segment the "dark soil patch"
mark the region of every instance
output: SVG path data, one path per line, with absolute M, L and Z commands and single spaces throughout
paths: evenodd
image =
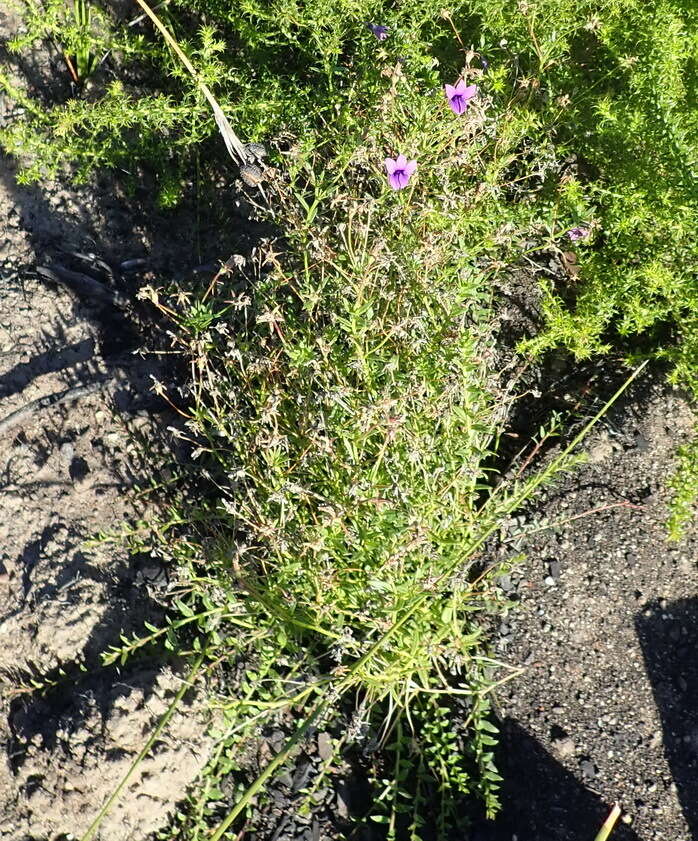
M 690 840 L 696 836 L 697 721 L 695 650 L 698 622 L 695 596 L 698 583 L 695 530 L 681 544 L 669 545 L 666 536 L 667 479 L 673 469 L 675 449 L 693 433 L 694 414 L 680 393 L 647 376 L 637 384 L 626 403 L 601 423 L 585 445 L 590 462 L 543 495 L 540 506 L 517 524 L 524 532 L 545 517 L 562 525 L 515 541 L 501 553 L 525 552 L 526 558 L 506 585 L 518 603 L 503 621 L 497 650 L 508 662 L 525 667 L 525 673 L 499 693 L 499 711 L 504 723 L 500 763 L 507 776 L 502 820 L 480 832 L 486 839 L 592 839 L 613 802 L 621 802 L 628 822 L 617 838 Z

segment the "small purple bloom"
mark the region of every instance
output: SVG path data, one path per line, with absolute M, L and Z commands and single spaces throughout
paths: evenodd
M 383 25 L 377 25 L 367 22 L 366 25 L 373 35 L 380 41 L 386 40 L 389 34 L 389 28 Z
M 574 242 L 587 238 L 590 232 L 588 228 L 578 226 L 571 229 L 567 232 L 569 239 Z
M 483 57 L 481 57 L 481 63 L 483 70 L 487 70 L 489 66 L 489 62 Z
M 414 173 L 417 167 L 417 162 L 413 160 L 408 161 L 405 156 L 401 154 L 395 159 L 387 158 L 385 161 L 385 167 L 390 185 L 393 190 L 398 190 L 407 186 L 411 177 Z
M 455 86 L 445 84 L 445 93 L 450 108 L 456 114 L 461 114 L 467 109 L 470 100 L 477 95 L 477 85 L 474 84 L 469 86 L 463 80 L 459 80 Z

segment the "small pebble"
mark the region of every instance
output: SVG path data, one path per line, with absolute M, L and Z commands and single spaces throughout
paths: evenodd
M 315 790 L 311 795 L 311 798 L 314 803 L 318 805 L 322 804 L 325 800 L 329 792 L 330 791 L 326 788 Z
M 308 761 L 301 761 L 297 767 L 297 769 L 293 777 L 292 786 L 291 785 L 292 791 L 297 792 L 304 788 L 310 776 L 311 770 L 311 763 Z
M 347 784 L 343 782 L 338 786 L 336 794 L 337 806 L 337 812 L 339 817 L 346 820 L 349 816 L 349 789 Z
M 59 450 L 60 459 L 66 466 L 70 465 L 74 457 L 74 448 L 71 442 L 67 442 L 62 444 Z
M 293 782 L 293 778 L 289 771 L 285 771 L 280 774 L 277 778 L 278 783 L 289 789 L 291 789 Z
M 280 730 L 274 730 L 269 737 L 268 741 L 273 750 L 278 753 L 283 746 L 286 740 L 286 735 Z
M 571 737 L 563 737 L 552 741 L 552 747 L 559 758 L 564 759 L 572 757 L 574 755 L 576 748 L 574 741 Z
M 596 765 L 590 760 L 586 759 L 581 760 L 579 765 L 582 775 L 588 779 L 594 779 L 597 773 Z
M 317 742 L 318 754 L 323 761 L 327 761 L 331 759 L 334 753 L 331 736 L 326 732 L 320 732 L 317 736 Z

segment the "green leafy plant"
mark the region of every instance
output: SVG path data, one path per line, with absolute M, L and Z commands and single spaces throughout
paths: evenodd
M 73 74 L 75 83 L 83 84 L 97 67 L 98 59 L 91 49 L 90 40 L 90 33 L 92 18 L 92 8 L 87 0 L 74 0 L 74 11 L 77 30 L 83 37 L 76 40 L 74 58 L 66 53 L 66 60 Z
M 670 538 L 677 541 L 683 537 L 687 524 L 695 517 L 695 505 L 698 498 L 698 440 L 695 439 L 678 449 L 677 456 L 678 466 L 669 483 L 671 494 L 669 505 L 669 514 L 667 525 Z
M 491 214 L 505 218 L 510 202 L 526 203 L 538 225 L 530 250 L 573 250 L 577 268 L 569 283 L 540 275 L 547 329 L 525 343 L 522 350 L 537 353 L 563 344 L 581 358 L 615 348 L 631 356 L 651 352 L 674 363 L 673 379 L 696 391 L 696 247 L 697 197 L 695 173 L 698 142 L 698 110 L 695 106 L 698 12 L 691 5 L 668 0 L 571 3 L 560 0 L 513 5 L 494 0 L 476 4 L 459 0 L 443 10 L 441 2 L 328 2 L 324 0 L 245 0 L 234 8 L 217 0 L 173 1 L 159 11 L 184 54 L 198 67 L 194 80 L 167 43 L 151 37 L 147 17 L 137 23 L 99 12 L 99 34 L 92 25 L 87 44 L 85 16 L 59 0 L 26 0 L 27 32 L 12 42 L 18 51 L 40 38 L 64 38 L 69 53 L 92 57 L 110 51 L 120 57 L 121 80 L 97 87 L 98 96 L 47 109 L 35 105 L 0 133 L 3 146 L 26 161 L 23 177 L 29 181 L 56 174 L 64 164 L 74 164 L 79 179 L 102 166 L 129 167 L 139 158 L 163 173 L 177 159 L 183 161 L 219 128 L 199 84 L 204 82 L 240 135 L 252 141 L 282 135 L 310 150 L 327 144 L 327 134 L 344 137 L 347 152 L 363 134 L 372 103 L 385 94 L 383 70 L 399 61 L 409 79 L 427 89 L 456 79 L 466 59 L 477 67 L 487 59 L 486 84 L 493 111 L 515 132 L 515 141 L 481 177 L 483 188 L 491 191 Z M 379 43 L 365 27 L 366 20 L 386 26 L 389 36 Z M 5 91 L 26 98 L 19 80 L 6 73 Z M 582 224 L 590 234 L 573 244 L 565 233 Z M 171 205 L 179 194 L 165 185 L 162 204 Z M 149 74 L 129 72 L 146 65 Z M 89 4 L 92 21 L 97 5 Z
M 125 659 L 155 641 L 238 674 L 234 696 L 219 692 L 222 723 L 205 781 L 170 836 L 222 839 L 317 724 L 336 723 L 342 700 L 350 697 L 383 740 L 372 815 L 394 837 L 421 838 L 427 821 L 445 833 L 459 796 L 478 796 L 491 816 L 498 806 L 488 694 L 512 673 L 489 654 L 483 620 L 502 609 L 502 596 L 491 583 L 499 568 L 486 553 L 487 540 L 545 483 L 573 465 L 573 443 L 543 471 L 515 476 L 493 488 L 489 473 L 515 386 L 504 381 L 495 341 L 496 293 L 508 270 L 534 263 L 547 327 L 519 348 L 532 355 L 563 345 L 581 357 L 614 349 L 632 358 L 653 355 L 672 360 L 675 379 L 695 388 L 695 184 L 696 112 L 689 80 L 696 75 L 695 11 L 668 1 L 478 3 L 411 0 L 395 4 L 362 0 L 244 0 L 234 8 L 218 0 L 171 1 L 155 39 L 149 24 L 104 17 L 97 43 L 67 5 L 48 0 L 43 17 L 36 2 L 27 3 L 27 33 L 13 43 L 17 50 L 72 26 L 85 69 L 102 49 L 119 56 L 119 79 L 108 82 L 91 66 L 92 95 L 46 106 L 33 99 L 14 67 L 0 75 L 0 84 L 26 111 L 0 132 L 0 143 L 25 162 L 23 179 L 38 181 L 69 166 L 84 180 L 100 167 L 152 166 L 165 177 L 161 205 L 175 203 L 178 193 L 167 176 L 221 129 L 220 113 L 243 139 L 275 141 L 264 194 L 279 238 L 259 245 L 249 260 L 207 287 L 142 290 L 172 320 L 171 333 L 191 372 L 185 432 L 211 493 L 196 507 L 179 499 L 175 513 L 132 534 L 171 560 L 185 586 L 168 623 L 107 652 L 107 662 Z M 240 758 L 262 728 L 281 721 L 290 733 L 289 742 L 256 777 Z M 451 115 L 441 88 L 462 77 L 480 88 L 465 115 Z M 417 171 L 403 190 L 390 191 L 382 162 L 403 153 L 417 162 Z M 230 774 L 237 774 L 237 800 L 225 814 L 208 804 Z M 222 151 L 210 166 L 232 180 L 230 159 Z M 386 27 L 381 41 L 365 22 Z M 562 267 L 554 274 L 543 270 L 552 259 Z M 464 723 L 455 733 L 456 701 Z

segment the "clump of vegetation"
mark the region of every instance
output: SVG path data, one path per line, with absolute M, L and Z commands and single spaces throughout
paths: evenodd
M 568 3 L 561 0 L 513 4 L 490 0 L 478 4 L 404 1 L 396 6 L 365 0 L 355 3 L 314 0 L 248 0 L 234 7 L 212 0 L 173 0 L 159 11 L 236 127 L 249 141 L 284 136 L 300 139 L 309 150 L 343 139 L 336 156 L 344 160 L 361 141 L 372 104 L 384 94 L 384 63 L 400 63 L 406 75 L 423 89 L 457 79 L 467 49 L 487 64 L 488 91 L 496 114 L 513 114 L 524 126 L 518 146 L 499 159 L 500 168 L 480 174 L 501 209 L 513 201 L 532 205 L 543 235 L 532 240 L 537 248 L 575 226 L 586 226 L 589 235 L 575 246 L 580 272 L 568 287 L 542 279 L 547 329 L 525 346 L 536 353 L 563 344 L 580 357 L 615 349 L 632 354 L 635 348 L 669 358 L 675 365 L 674 379 L 696 391 L 698 332 L 695 324 L 698 202 L 696 190 L 698 10 L 669 0 Z M 164 175 L 163 201 L 175 201 L 164 171 L 179 166 L 217 128 L 204 97 L 165 44 L 151 37 L 150 22 L 118 17 L 89 2 L 93 22 L 88 27 L 63 0 L 26 0 L 26 31 L 10 44 L 17 51 L 45 37 L 56 40 L 67 55 L 106 56 L 81 95 L 47 108 L 37 102 L 0 134 L 2 145 L 27 161 L 24 178 L 37 180 L 69 163 L 83 179 L 97 167 L 130 165 L 138 156 Z M 379 41 L 364 23 L 385 27 L 387 37 Z M 18 88 L 7 73 L 0 81 L 9 92 Z
M 669 505 L 669 517 L 667 523 L 670 538 L 677 541 L 682 538 L 689 523 L 695 516 L 695 507 L 698 500 L 698 440 L 694 440 L 679 448 L 677 454 L 677 469 L 668 484 L 672 494 Z
M 235 700 L 221 694 L 222 725 L 204 790 L 178 818 L 172 837 L 191 838 L 205 825 L 218 840 L 311 727 L 339 715 L 341 698 L 354 697 L 361 720 L 383 736 L 372 819 L 386 824 L 388 837 L 422 838 L 424 820 L 445 836 L 458 796 L 478 795 L 491 815 L 498 807 L 488 692 L 508 671 L 488 655 L 480 618 L 503 608 L 492 580 L 502 569 L 481 553 L 486 541 L 539 486 L 572 463 L 567 451 L 543 473 L 493 486 L 487 476 L 512 397 L 493 341 L 497 280 L 526 255 L 571 253 L 578 269 L 566 284 L 540 276 L 547 327 L 520 348 L 534 354 L 562 344 L 581 357 L 610 350 L 670 357 L 676 379 L 694 387 L 696 261 L 694 159 L 696 119 L 688 80 L 698 57 L 694 10 L 668 2 L 482 3 L 406 0 L 397 5 L 370 0 L 244 0 L 234 8 L 217 0 L 172 1 L 158 11 L 241 136 L 274 146 L 264 188 L 279 235 L 205 287 L 152 288 L 142 292 L 171 318 L 174 343 L 191 365 L 186 431 L 212 493 L 194 509 L 181 503 L 169 519 L 133 536 L 135 546 L 163 553 L 177 568 L 182 590 L 168 628 L 118 647 L 107 659 L 125 658 L 153 638 L 179 651 L 192 649 L 239 676 Z M 64 54 L 84 57 L 80 89 L 52 107 L 40 105 L 10 72 L 0 76 L 0 85 L 24 104 L 25 114 L 0 132 L 3 147 L 25 159 L 24 179 L 38 180 L 71 165 L 77 178 L 136 159 L 164 174 L 181 167 L 218 128 L 200 87 L 148 25 L 95 13 L 87 19 L 57 0 L 31 1 L 17 51 L 38 39 L 55 38 Z M 289 745 L 227 812 L 215 794 L 261 727 L 289 715 L 301 721 Z M 456 735 L 451 723 L 456 707 L 467 723 Z M 162 204 L 178 198 L 167 186 Z
M 245 701 L 221 700 L 230 730 L 222 730 L 221 766 L 209 769 L 213 776 L 230 771 L 232 749 L 258 725 L 291 709 L 331 720 L 341 712 L 340 697 L 353 694 L 367 726 L 382 731 L 395 756 L 393 774 L 383 769 L 373 817 L 420 838 L 420 823 L 430 817 L 426 805 L 415 813 L 403 794 L 409 790 L 424 805 L 427 780 L 441 794 L 442 806 L 433 813 L 445 833 L 456 797 L 479 794 L 492 815 L 498 806 L 488 691 L 507 671 L 487 654 L 478 617 L 500 609 L 491 580 L 501 569 L 478 554 L 485 540 L 532 489 L 525 484 L 503 487 L 483 506 L 488 487 L 486 466 L 507 414 L 492 352 L 492 258 L 502 252 L 487 207 L 490 200 L 472 176 L 508 147 L 488 115 L 485 95 L 460 118 L 451 114 L 441 91 L 426 93 L 397 66 L 386 63 L 385 91 L 368 116 L 362 144 L 340 165 L 335 156 L 298 146 L 287 158 L 289 175 L 267 185 L 277 224 L 283 219 L 284 241 L 263 244 L 246 267 L 223 272 L 207 289 L 183 293 L 150 289 L 142 292 L 175 317 L 179 347 L 190 356 L 193 373 L 191 419 L 186 423 L 203 469 L 218 479 L 216 499 L 188 516 L 200 526 L 166 547 L 191 588 L 186 608 L 203 616 L 202 626 L 208 633 L 211 611 L 225 611 L 234 621 L 216 626 L 217 655 L 254 664 L 244 681 Z M 403 179 L 382 169 L 386 151 L 407 149 L 418 163 L 417 173 Z M 470 723 L 459 737 L 450 715 L 456 697 Z M 295 683 L 296 675 L 313 676 L 309 683 Z M 241 635 L 239 623 L 255 632 Z

